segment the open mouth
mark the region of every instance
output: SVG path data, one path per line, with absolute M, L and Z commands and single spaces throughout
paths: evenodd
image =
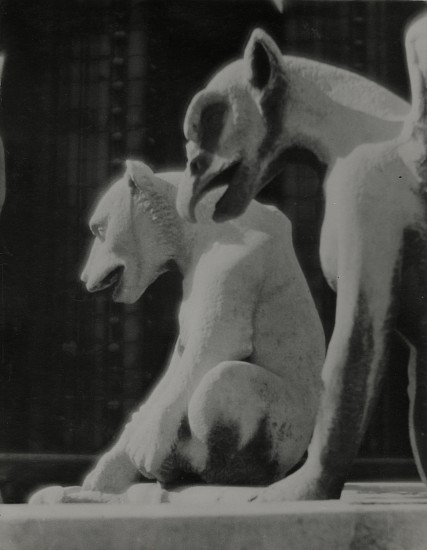
M 115 294 L 121 281 L 124 269 L 124 266 L 118 266 L 111 271 L 101 280 L 97 286 L 96 291 L 100 291 L 109 288 L 113 288 L 113 295 Z
M 251 198 L 250 187 L 248 187 L 249 176 L 246 168 L 241 161 L 235 163 L 227 170 L 220 174 L 222 182 L 227 186 L 221 196 L 216 203 L 213 215 L 213 221 L 221 223 L 238 217 L 246 210 Z
M 241 165 L 241 160 L 235 160 L 205 183 L 204 187 L 200 188 L 194 193 L 189 206 L 189 218 L 191 221 L 195 221 L 195 209 L 197 204 L 201 201 L 204 196 L 215 189 L 226 186 L 223 196 L 226 195 L 233 180 Z
M 231 162 L 231 164 L 214 176 L 207 184 L 203 192 L 203 195 L 210 191 L 224 185 L 228 185 L 232 180 L 237 172 L 241 164 L 241 161 L 238 160 Z

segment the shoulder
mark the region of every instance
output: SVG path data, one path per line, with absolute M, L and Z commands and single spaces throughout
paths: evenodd
M 337 161 L 328 178 L 328 186 L 336 184 L 343 192 L 355 192 L 362 186 L 366 189 L 373 189 L 376 183 L 383 183 L 386 176 L 399 161 L 398 140 L 375 144 L 364 144 L 355 148 L 349 155 Z M 369 184 L 368 188 L 365 184 Z
M 252 201 L 245 214 L 235 220 L 235 225 L 239 227 L 244 231 L 253 232 L 253 245 L 263 245 L 267 243 L 275 244 L 278 239 L 282 244 L 291 238 L 292 234 L 292 225 L 290 221 L 279 209 L 274 206 L 262 204 L 256 201 Z

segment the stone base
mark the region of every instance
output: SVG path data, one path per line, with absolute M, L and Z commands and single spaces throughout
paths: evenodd
M 248 503 L 237 505 L 231 497 L 220 503 L 203 503 L 202 493 L 213 495 L 210 487 L 199 488 L 197 503 L 192 502 L 191 489 L 184 501 L 166 504 L 138 505 L 61 504 L 49 506 L 3 505 L 0 510 L 0 550 L 146 550 L 202 550 L 206 549 L 235 550 L 273 550 L 277 549 L 296 550 L 427 550 L 427 488 L 420 483 L 353 483 L 347 485 L 340 501 L 299 502 L 262 504 Z M 231 495 L 233 488 L 223 488 Z M 252 491 L 248 487 L 236 491 Z

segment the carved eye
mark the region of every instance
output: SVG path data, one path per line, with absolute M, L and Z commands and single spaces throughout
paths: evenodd
M 100 239 L 102 241 L 106 240 L 105 239 L 105 228 L 102 224 L 94 223 L 90 225 L 90 229 L 92 233 L 95 237 Z
M 218 142 L 224 126 L 224 122 L 228 107 L 227 103 L 225 102 L 216 102 L 205 106 L 201 114 L 200 121 L 200 132 L 201 136 L 200 141 L 202 148 L 208 151 L 214 151 L 215 148 Z
M 137 190 L 137 186 L 132 176 L 130 174 L 128 177 L 128 185 L 131 190 L 132 193 L 136 191 Z
M 181 356 L 182 356 L 185 350 L 185 346 L 182 341 L 181 337 L 179 337 L 177 345 L 177 351 L 180 357 Z

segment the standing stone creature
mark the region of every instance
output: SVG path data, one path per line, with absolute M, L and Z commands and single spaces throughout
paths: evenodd
M 328 166 L 325 185 L 326 205 L 320 247 L 322 268 L 329 283 L 337 292 L 336 322 L 323 371 L 325 389 L 306 463 L 295 473 L 260 492 L 259 500 L 325 499 L 339 497 L 368 421 L 385 364 L 389 337 L 393 329 L 401 329 L 418 353 L 416 374 L 411 383 L 412 441 L 421 475 L 425 476 L 427 453 L 425 438 L 427 406 L 427 371 L 425 367 L 426 342 L 423 330 L 427 320 L 426 287 L 425 160 L 425 120 L 418 113 L 404 126 L 404 117 L 408 112 L 407 104 L 374 83 L 343 70 L 307 60 L 282 56 L 276 44 L 263 31 L 255 30 L 249 41 L 242 59 L 221 70 L 191 102 L 184 123 L 188 160 L 185 180 L 179 189 L 177 207 L 181 216 L 194 222 L 196 206 L 201 198 L 218 185 L 226 184 L 226 190 L 216 203 L 212 219 L 222 221 L 241 215 L 259 190 L 283 169 L 283 158 L 288 148 L 295 145 L 306 147 Z M 409 54 L 411 81 L 421 104 L 425 107 L 425 92 L 421 93 L 421 65 Z M 421 24 L 408 33 L 408 44 L 426 44 Z M 409 141 L 382 142 L 406 135 L 411 134 Z
M 104 194 L 89 223 L 95 238 L 82 277 L 90 293 L 111 288 L 115 301 L 129 303 L 137 301 L 149 285 L 174 262 L 183 275 L 183 297 L 179 312 L 179 336 L 165 374 L 146 401 L 134 415 L 113 447 L 102 456 L 83 484 L 83 490 L 117 494 L 128 489 L 139 473 L 164 483 L 181 482 L 195 477 L 210 483 L 260 485 L 282 478 L 304 455 L 311 437 L 321 391 L 321 370 L 325 352 L 322 326 L 293 248 L 290 221 L 276 209 L 255 203 L 238 219 L 218 225 L 209 220 L 208 205 L 201 205 L 200 212 L 207 222 L 194 225 L 179 218 L 175 208 L 177 185 L 183 173 L 155 174 L 142 162 L 128 161 L 126 173 Z M 46 500 L 42 493 L 33 497 L 32 503 Z M 83 498 L 73 490 L 75 501 Z
M 427 484 L 427 15 L 415 21 L 408 29 L 405 42 L 412 97 L 412 107 L 399 137 L 382 143 L 361 145 L 345 158 L 338 161 L 329 176 L 326 187 L 327 206 L 321 244 L 322 268 L 330 284 L 337 292 L 336 326 L 329 348 L 323 374 L 325 389 L 310 450 L 310 460 L 302 471 L 287 482 L 275 484 L 263 494 L 266 499 L 280 499 L 284 495 L 299 495 L 313 485 L 314 480 L 333 495 L 339 493 L 367 426 L 387 366 L 391 335 L 396 330 L 410 346 L 409 379 L 408 393 L 410 401 L 409 428 L 411 445 L 420 477 Z

